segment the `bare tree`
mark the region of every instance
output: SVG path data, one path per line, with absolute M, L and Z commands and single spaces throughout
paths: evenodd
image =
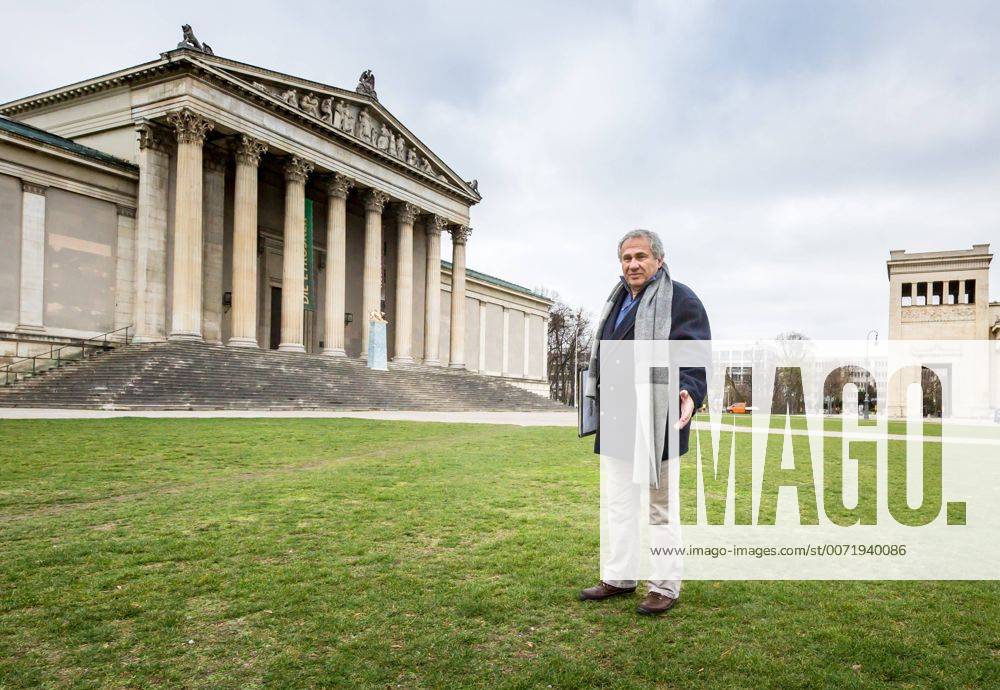
M 803 391 L 802 373 L 799 367 L 785 367 L 777 367 L 775 374 L 775 382 L 772 397 L 772 414 L 780 414 L 784 413 L 805 414 L 805 401 Z M 784 361 L 793 361 L 801 359 L 805 343 L 809 338 L 800 332 L 790 331 L 775 336 L 780 346 Z
M 581 308 L 572 308 L 555 293 L 539 290 L 554 302 L 550 309 L 548 333 L 548 374 L 551 398 L 569 405 L 574 405 L 577 395 L 577 379 L 576 372 L 589 361 L 592 333 L 591 320 L 589 314 Z

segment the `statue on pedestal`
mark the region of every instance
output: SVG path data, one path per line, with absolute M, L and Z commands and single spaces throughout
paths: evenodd
M 371 70 L 365 70 L 360 76 L 358 84 L 356 88 L 356 92 L 362 95 L 370 97 L 375 100 L 377 100 L 377 95 L 375 89 L 375 77 Z
M 177 44 L 178 49 L 184 48 L 198 51 L 210 55 L 214 55 L 214 53 L 208 44 L 203 44 L 196 38 L 190 25 L 185 23 L 182 27 L 182 41 Z

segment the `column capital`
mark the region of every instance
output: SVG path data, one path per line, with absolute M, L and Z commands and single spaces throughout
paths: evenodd
M 435 214 L 427 214 L 426 219 L 426 234 L 429 236 L 439 236 L 442 231 L 447 227 L 447 220 L 444 218 Z
M 175 128 L 178 143 L 203 144 L 208 132 L 214 128 L 214 123 L 187 107 L 180 110 L 169 113 L 166 120 Z
M 388 194 L 377 189 L 370 188 L 365 191 L 363 198 L 366 211 L 373 211 L 381 213 L 389 198 Z
M 420 209 L 416 206 L 408 202 L 401 202 L 395 205 L 397 218 L 400 222 L 412 225 L 416 218 L 420 214 Z
M 258 167 L 262 156 L 268 149 L 268 145 L 264 142 L 241 133 L 238 141 L 235 153 L 237 163 L 243 165 L 248 165 L 254 167 Z
M 24 180 L 21 181 L 22 191 L 25 193 L 29 193 L 44 196 L 47 190 L 47 186 Z
M 340 173 L 334 173 L 328 178 L 326 186 L 328 196 L 338 198 L 346 199 L 349 190 L 355 186 L 354 180 Z
M 168 152 L 170 148 L 170 142 L 162 129 L 147 121 L 143 121 L 136 125 L 136 130 L 138 137 L 139 150 L 149 149 L 161 152 Z
M 137 214 L 137 208 L 118 204 L 116 208 L 117 215 L 120 216 L 135 219 Z
M 314 169 L 314 165 L 310 162 L 297 156 L 292 156 L 286 160 L 284 171 L 287 182 L 296 182 L 305 183 L 308 176 Z
M 472 228 L 468 226 L 460 225 L 449 225 L 448 230 L 452 236 L 452 244 L 459 244 L 463 245 L 467 243 L 468 236 L 471 234 Z

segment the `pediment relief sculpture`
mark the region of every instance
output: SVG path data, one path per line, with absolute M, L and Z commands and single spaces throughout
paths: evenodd
M 330 96 L 318 96 L 312 92 L 299 93 L 297 89 L 271 86 L 254 80 L 251 85 L 262 91 L 370 145 L 392 157 L 445 183 L 450 182 L 449 178 L 436 168 L 426 157 L 419 154 L 415 146 L 404 138 L 403 134 L 393 129 L 389 123 L 379 120 L 370 112 L 368 107 Z
M 312 115 L 313 117 L 320 118 L 320 103 L 318 98 L 314 94 L 310 93 L 302 97 L 300 104 L 301 109 L 308 114 Z

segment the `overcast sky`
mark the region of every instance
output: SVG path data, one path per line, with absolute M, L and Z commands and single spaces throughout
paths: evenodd
M 614 254 L 618 237 L 639 226 L 660 231 L 673 277 L 695 289 L 707 306 L 715 338 L 768 337 L 793 328 L 815 338 L 863 338 L 870 327 L 887 337 L 887 259 L 890 248 L 917 251 L 970 248 L 973 243 L 1000 242 L 1000 3 L 622 2 L 360 2 L 3 2 L 4 38 L 0 48 L 0 102 L 151 60 L 180 41 L 180 23 L 188 23 L 219 55 L 351 89 L 363 68 L 375 71 L 379 100 L 464 178 L 478 178 L 485 201 L 473 208 L 468 266 L 530 287 L 554 290 L 570 303 L 596 312 L 620 271 Z M 1000 270 L 993 266 L 991 298 L 1000 299 Z

